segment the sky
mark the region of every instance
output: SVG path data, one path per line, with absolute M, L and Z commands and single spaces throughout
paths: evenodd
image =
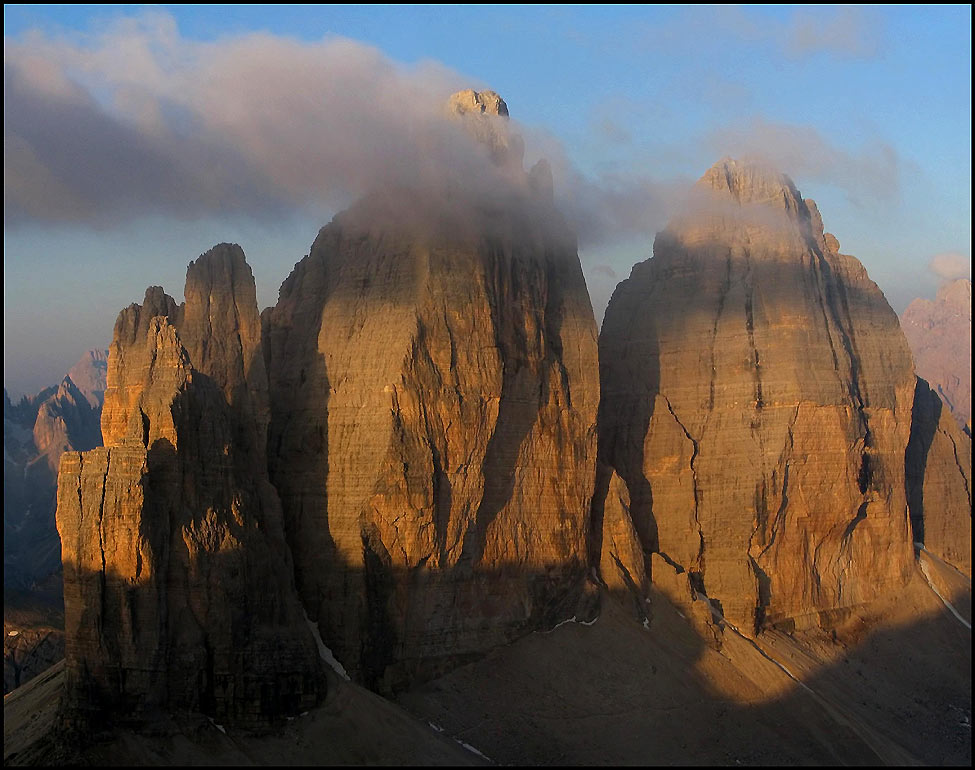
M 460 6 L 4 6 L 4 385 L 14 398 L 57 382 L 84 351 L 109 344 L 116 314 L 156 284 L 181 301 L 186 264 L 220 241 L 240 243 L 256 276 L 260 307 L 275 304 L 278 288 L 332 216 L 378 185 L 451 173 L 482 175 L 443 127 L 437 106 L 459 88 L 492 89 L 503 97 L 526 146 L 526 164 L 544 156 L 553 166 L 557 203 L 578 236 L 580 255 L 598 321 L 617 282 L 652 253 L 652 242 L 686 188 L 721 157 L 761 157 L 792 177 L 805 197 L 814 198 L 843 251 L 858 257 L 899 314 L 915 296 L 933 298 L 940 280 L 971 275 L 971 6 L 652 6 Z

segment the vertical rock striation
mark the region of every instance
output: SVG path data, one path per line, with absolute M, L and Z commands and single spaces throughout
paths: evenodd
M 258 727 L 316 704 L 324 689 L 316 647 L 296 594 L 277 496 L 266 475 L 265 438 L 269 406 L 253 278 L 239 247 L 222 244 L 188 266 L 185 304 L 179 306 L 157 286 L 147 290 L 144 302 L 121 311 L 110 350 L 102 425 L 105 447 L 63 456 L 59 475 L 57 522 L 63 545 L 68 714 L 83 724 L 105 712 L 141 719 L 160 709 L 193 709 L 236 724 Z
M 725 160 L 713 167 L 699 182 L 687 207 L 655 240 L 653 258 L 637 265 L 612 297 L 600 336 L 600 453 L 628 486 L 632 519 L 646 553 L 656 553 L 679 573 L 687 572 L 694 591 L 706 594 L 732 623 L 748 634 L 776 622 L 829 622 L 830 614 L 899 586 L 911 570 L 912 556 L 905 490 L 904 454 L 910 432 L 914 384 L 911 356 L 894 313 L 856 258 L 841 254 L 836 239 L 825 233 L 815 203 L 803 199 L 789 179 L 760 166 Z
M 596 329 L 574 241 L 551 202 L 551 176 L 541 164 L 529 175 L 511 172 L 517 142 L 505 138 L 506 106 L 496 95 L 467 93 L 452 99 L 450 110 L 505 168 L 510 187 L 493 201 L 468 198 L 461 187 L 388 191 L 366 198 L 322 229 L 311 250 L 282 286 L 278 306 L 265 314 L 272 410 L 269 456 L 272 479 L 281 493 L 301 597 L 328 644 L 349 671 L 371 686 L 386 689 L 464 659 L 562 616 L 585 572 L 587 510 L 593 487 L 598 391 Z

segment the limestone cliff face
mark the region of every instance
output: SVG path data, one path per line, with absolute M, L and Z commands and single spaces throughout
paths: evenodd
M 972 353 L 971 300 L 972 282 L 963 278 L 945 284 L 939 288 L 935 301 L 915 299 L 901 315 L 901 324 L 913 352 L 918 376 L 928 381 L 946 403 L 961 427 L 971 420 L 971 399 Z
M 906 454 L 907 491 L 915 542 L 971 577 L 971 519 L 972 511 L 971 488 L 971 438 L 960 429 L 939 396 L 924 379 L 917 378 L 911 435 Z
M 596 329 L 574 241 L 540 187 L 527 179 L 504 205 L 492 206 L 458 197 L 440 200 L 410 189 L 369 197 L 327 225 L 281 289 L 279 304 L 265 316 L 272 408 L 269 462 L 282 499 L 301 597 L 330 647 L 350 672 L 376 688 L 392 687 L 482 651 L 547 622 L 560 620 L 586 570 L 586 525 L 595 467 L 595 418 L 598 399 Z
M 841 254 L 836 239 L 825 233 L 815 203 L 803 199 L 789 179 L 759 166 L 726 160 L 713 167 L 699 182 L 687 209 L 657 236 L 652 258 L 636 266 L 611 299 L 600 337 L 600 452 L 628 486 L 633 521 L 646 553 L 657 553 L 679 573 L 687 572 L 694 591 L 708 594 L 729 620 L 748 634 L 769 622 L 806 621 L 870 599 L 901 584 L 911 569 L 912 557 L 905 491 L 904 454 L 910 432 L 914 384 L 911 356 L 893 311 L 856 258 Z
M 102 424 L 105 447 L 82 453 L 66 453 L 61 461 L 57 515 L 64 565 L 68 713 L 76 716 L 107 711 L 134 719 L 168 707 L 194 709 L 233 723 L 258 726 L 317 704 L 324 688 L 317 651 L 295 591 L 278 498 L 267 479 L 264 449 L 268 404 L 253 278 L 239 247 L 222 244 L 188 267 L 185 305 L 178 305 L 158 287 L 149 288 L 143 305 L 132 305 L 119 315 L 110 352 Z

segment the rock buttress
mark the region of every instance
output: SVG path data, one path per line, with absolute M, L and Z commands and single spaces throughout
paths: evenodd
M 266 315 L 272 412 L 269 454 L 273 481 L 280 490 L 302 598 L 329 645 L 350 672 L 375 688 L 394 687 L 452 664 L 572 612 L 573 590 L 585 573 L 585 529 L 595 470 L 595 414 L 598 400 L 596 329 L 575 245 L 550 202 L 525 185 L 523 198 L 494 208 L 459 199 L 432 199 L 405 189 L 371 196 L 323 228 L 309 253 L 283 285 L 278 305 Z
M 102 427 L 106 446 L 89 452 L 64 454 L 60 468 L 57 517 L 64 563 L 68 719 L 85 723 L 107 716 L 141 719 L 163 709 L 198 710 L 220 721 L 257 728 L 314 706 L 325 692 L 319 656 L 296 593 L 277 495 L 267 479 L 263 438 L 269 410 L 253 278 L 239 247 L 223 244 L 204 255 L 188 269 L 185 305 L 178 306 L 156 286 L 148 290 L 143 306 L 133 305 L 120 313 L 111 347 Z
M 910 431 L 914 383 L 910 353 L 893 311 L 857 259 L 839 253 L 837 239 L 825 233 L 815 203 L 804 200 L 789 179 L 766 169 L 729 160 L 714 166 L 698 184 L 686 208 L 655 240 L 653 258 L 635 266 L 613 295 L 600 336 L 601 401 L 599 421 L 601 456 L 628 485 L 633 521 L 646 551 L 658 553 L 675 568 L 687 572 L 694 592 L 706 594 L 726 618 L 748 634 L 769 622 L 829 622 L 830 613 L 868 600 L 905 580 L 912 566 L 904 473 L 904 453 Z

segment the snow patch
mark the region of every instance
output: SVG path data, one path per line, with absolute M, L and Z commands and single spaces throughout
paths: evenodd
M 646 631 L 650 631 L 650 622 L 648 618 L 644 618 L 643 622 L 643 626 Z
M 222 733 L 226 736 L 226 729 L 221 725 L 215 722 L 214 718 L 207 717 L 210 723 L 215 727 Z
M 440 726 L 432 722 L 428 721 L 428 725 L 436 731 L 436 732 L 441 733 L 445 730 Z
M 467 743 L 462 740 L 457 738 L 452 739 L 467 750 L 473 753 L 489 762 L 494 762 L 485 755 L 473 746 Z
M 722 622 L 737 635 L 748 643 L 765 658 L 771 662 L 786 674 L 792 680 L 805 690 L 814 695 L 815 692 L 796 676 L 781 662 L 766 652 L 753 640 L 741 633 L 737 627 L 730 623 L 716 607 L 706 595 L 699 593 L 696 600 L 706 601 L 710 608 L 713 618 Z
M 931 579 L 928 571 L 927 566 L 923 560 L 919 560 L 920 567 L 926 581 L 931 589 L 943 603 L 946 607 L 967 629 L 972 630 L 972 626 L 937 589 Z M 931 554 L 921 545 L 916 543 L 914 544 L 926 553 Z
M 598 614 L 592 621 L 579 621 L 575 615 L 558 623 L 552 628 L 547 631 L 543 631 L 540 633 L 547 634 L 552 633 L 558 628 L 568 623 L 578 623 L 585 626 L 593 626 L 598 619 Z
M 563 625 L 576 622 L 576 616 L 574 615 L 570 618 L 562 621 L 555 625 L 550 631 L 550 632 L 555 630 Z
M 305 611 L 303 612 L 305 620 L 312 633 L 319 651 L 320 657 L 324 661 L 339 675 L 348 682 L 350 678 L 342 665 L 334 656 L 329 648 L 325 645 L 321 636 L 318 624 L 310 619 Z

